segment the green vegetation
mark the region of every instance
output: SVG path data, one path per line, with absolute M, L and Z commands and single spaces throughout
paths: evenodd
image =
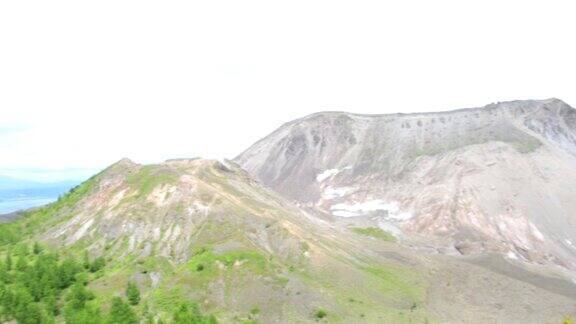
M 126 296 L 130 303 L 130 304 L 134 306 L 139 304 L 140 300 L 140 291 L 137 286 L 134 282 L 129 282 L 126 291 Z
M 103 269 L 105 265 L 105 259 L 102 257 L 98 257 L 92 262 L 90 264 L 89 268 L 90 272 L 94 273 L 99 271 Z
M 132 174 L 126 178 L 127 183 L 131 185 L 134 188 L 138 188 L 139 192 L 138 197 L 143 197 L 148 195 L 159 185 L 177 182 L 179 178 L 179 175 L 169 170 L 157 170 L 156 166 L 151 165 L 149 166 L 145 166 L 141 168 L 136 172 Z
M 410 159 L 415 159 L 422 156 L 432 156 L 475 145 L 480 145 L 492 142 L 500 142 L 510 145 L 519 152 L 524 154 L 532 152 L 542 146 L 542 142 L 536 138 L 525 133 L 515 128 L 512 128 L 507 125 L 500 125 L 500 127 L 495 127 L 487 131 L 472 131 L 460 134 L 450 139 L 434 140 L 425 144 L 409 143 L 406 157 Z
M 72 258 L 65 258 L 57 254 L 45 252 L 40 252 L 40 247 L 36 244 L 32 250 L 26 245 L 14 246 L 3 251 L 5 255 L 4 262 L 0 263 L 0 320 L 5 321 L 15 320 L 19 323 L 53 323 L 58 315 L 63 315 L 67 322 L 75 322 L 89 313 L 97 317 L 101 315 L 100 310 L 94 310 L 89 302 L 94 299 L 94 295 L 85 287 L 85 283 L 79 279 L 84 270 L 82 266 Z M 12 257 L 18 260 L 16 266 L 12 266 Z
M 189 267 L 192 271 L 196 272 L 203 276 L 210 277 L 214 276 L 219 268 L 229 269 L 235 265 L 241 264 L 250 269 L 255 274 L 261 274 L 266 270 L 267 264 L 266 258 L 260 253 L 253 251 L 231 251 L 220 254 L 215 254 L 211 249 L 205 248 L 200 248 L 195 254 L 188 263 Z
M 317 309 L 314 313 L 314 317 L 316 320 L 320 320 L 327 317 L 328 316 L 327 312 L 323 309 Z
M 147 308 L 137 308 L 141 298 L 140 292 L 135 283 L 129 281 L 126 291 L 126 300 L 119 297 L 113 297 L 108 305 L 102 303 L 106 298 L 97 294 L 89 288 L 92 282 L 99 277 L 92 272 L 94 263 L 101 264 L 98 259 L 91 261 L 86 254 L 81 263 L 72 257 L 52 252 L 36 243 L 31 247 L 25 244 L 6 245 L 0 248 L 0 314 L 0 322 L 14 321 L 21 324 L 54 323 L 59 322 L 72 323 L 105 324 L 120 323 L 124 324 L 140 323 L 142 319 L 151 319 L 150 323 L 154 323 L 154 319 L 148 312 Z M 202 315 L 196 304 L 182 304 L 173 314 L 164 314 L 166 322 L 181 323 L 217 323 L 215 317 Z M 163 319 L 157 315 L 158 323 Z M 98 271 L 105 271 L 104 266 Z
M 391 234 L 379 228 L 373 227 L 370 227 L 366 228 L 353 228 L 354 232 L 359 234 L 372 237 L 381 240 L 389 242 L 396 242 L 396 238 Z
M 116 323 L 135 324 L 139 323 L 139 319 L 135 313 L 125 301 L 119 297 L 115 297 L 112 301 L 112 303 L 108 317 L 108 323 Z
M 396 269 L 389 267 L 368 267 L 363 270 L 372 275 L 375 280 L 374 284 L 384 293 L 392 298 L 408 300 L 414 303 L 422 303 L 424 300 L 426 288 L 419 282 L 417 275 L 408 269 Z
M 172 319 L 174 324 L 188 324 L 192 323 L 203 324 L 210 324 L 217 323 L 216 317 L 212 316 L 206 316 L 202 315 L 199 309 L 197 304 L 193 303 L 182 303 L 177 309 L 174 313 Z

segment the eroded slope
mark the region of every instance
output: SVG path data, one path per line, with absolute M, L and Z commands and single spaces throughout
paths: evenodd
M 576 111 L 558 99 L 539 101 L 519 101 L 494 104 L 481 108 L 467 109 L 441 113 L 381 115 L 359 115 L 335 112 L 319 113 L 288 123 L 241 154 L 236 161 L 251 174 L 283 195 L 346 224 L 363 217 L 400 237 L 418 235 L 448 239 L 449 248 L 437 249 L 466 255 L 494 251 L 513 259 L 556 265 L 576 271 L 576 201 L 573 188 L 576 184 Z

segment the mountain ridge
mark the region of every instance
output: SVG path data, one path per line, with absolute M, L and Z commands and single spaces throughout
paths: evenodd
M 425 111 L 405 113 L 354 113 L 343 110 L 334 110 L 318 111 L 282 124 L 279 128 L 304 120 L 324 115 L 339 114 L 360 117 L 379 117 L 383 118 L 388 117 L 412 117 L 436 115 L 448 115 L 457 113 L 461 113 L 481 111 L 502 108 L 514 109 L 518 105 L 524 105 L 529 104 L 537 106 L 544 104 L 557 104 L 558 106 L 565 107 L 569 105 L 562 100 L 557 98 L 549 98 L 547 99 L 538 99 L 518 100 L 500 101 L 481 106 L 433 111 Z
M 576 163 L 576 110 L 557 99 L 506 102 L 450 112 L 398 115 L 358 116 L 344 113 L 328 113 L 314 114 L 286 124 L 259 141 L 235 159 L 247 171 L 273 189 L 323 215 L 347 222 L 354 222 L 351 216 L 376 217 L 383 228 L 401 233 L 435 235 L 450 237 L 457 251 L 464 254 L 495 250 L 511 257 L 531 261 L 557 264 L 576 270 L 576 255 L 570 239 L 576 235 L 576 226 L 568 212 L 576 207 L 571 201 L 571 183 L 575 183 L 574 170 Z M 536 181 L 542 184 L 533 188 L 531 184 Z M 548 234 L 538 230 L 547 227 Z
M 33 253 L 41 258 L 55 250 L 65 256 L 85 260 L 91 273 L 83 284 L 97 296 L 89 303 L 92 310 L 112 307 L 126 286 L 139 290 L 140 305 L 127 306 L 140 316 L 155 314 L 151 321 L 170 320 L 181 305 L 195 301 L 199 309 L 224 323 L 253 322 L 417 323 L 556 322 L 573 313 L 576 287 L 571 269 L 575 248 L 567 241 L 575 227 L 567 211 L 576 209 L 570 184 L 576 183 L 576 157 L 569 151 L 573 109 L 557 100 L 546 102 L 518 102 L 505 104 L 505 114 L 492 106 L 476 117 L 477 111 L 466 111 L 458 118 L 431 116 L 413 118 L 384 117 L 370 123 L 371 117 L 354 118 L 337 113 L 290 122 L 250 148 L 236 160 L 174 159 L 145 166 L 123 158 L 49 205 L 24 212 L 16 220 L 0 225 L 0 258 L 34 243 Z M 527 113 L 531 119 L 513 119 Z M 64 291 L 61 304 L 70 292 Z

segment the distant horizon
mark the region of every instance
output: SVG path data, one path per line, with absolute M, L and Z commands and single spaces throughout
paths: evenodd
M 16 177 L 0 173 L 0 183 L 5 180 L 20 181 L 29 183 L 34 184 L 50 184 L 71 183 L 85 180 L 85 177 L 71 178 L 64 178 L 61 180 L 51 179 L 47 179 L 44 177 L 32 177 L 34 176 L 26 177 Z
M 18 181 L 24 181 L 41 184 L 54 184 L 70 182 L 81 182 L 87 179 L 101 170 L 102 169 L 86 169 L 79 171 L 75 169 L 49 170 L 51 169 L 42 170 L 28 171 L 26 169 L 22 170 L 13 169 L 9 170 L 4 169 L 0 169 L 0 183 L 7 179 Z

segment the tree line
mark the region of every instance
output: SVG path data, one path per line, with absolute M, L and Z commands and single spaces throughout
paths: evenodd
M 217 323 L 216 317 L 203 315 L 195 303 L 183 303 L 164 319 L 147 311 L 147 307 L 140 307 L 143 311 L 136 307 L 141 301 L 141 294 L 136 282 L 128 282 L 124 291 L 113 297 L 107 305 L 107 310 L 103 311 L 96 294 L 89 287 L 91 279 L 105 270 L 106 260 L 101 257 L 91 260 L 86 253 L 80 261 L 71 256 L 45 250 L 37 243 L 31 246 L 24 244 L 18 244 L 0 254 L 0 322 L 16 321 L 21 324 L 47 324 L 61 322 L 76 324 L 134 324 L 141 323 L 160 324 L 164 323 L 191 324 L 208 324 Z

